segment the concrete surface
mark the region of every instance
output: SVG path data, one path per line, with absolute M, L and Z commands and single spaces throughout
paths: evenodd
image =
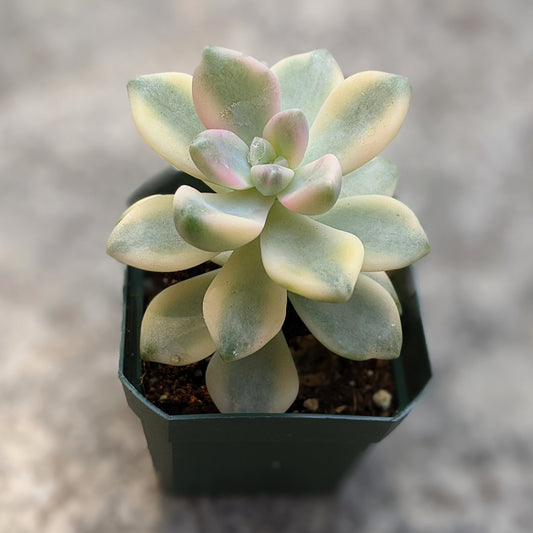
M 0 3 L 0 229 L 0 355 L 0 531 L 69 533 L 235 532 L 512 533 L 529 531 L 533 522 L 533 317 L 532 246 L 533 154 L 533 4 L 528 0 L 433 1 L 427 0 L 365 2 L 352 0 L 187 1 L 7 0 Z M 352 473 L 342 491 L 328 498 L 169 498 L 158 491 L 140 425 L 127 408 L 116 374 L 119 338 L 122 268 L 104 255 L 104 244 L 130 190 L 166 165 L 142 142 L 132 123 L 124 87 L 127 80 L 145 73 L 173 70 L 192 72 L 204 45 L 212 43 L 239 49 L 272 63 L 284 56 L 321 47 L 330 49 L 347 74 L 370 68 L 406 74 L 414 87 L 412 105 L 404 128 L 385 154 L 399 165 L 401 198 L 415 210 L 429 234 L 434 252 L 419 265 L 419 282 L 435 376 L 424 396 L 405 422 Z

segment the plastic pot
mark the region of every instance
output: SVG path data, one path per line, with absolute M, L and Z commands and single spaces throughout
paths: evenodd
M 311 493 L 331 491 L 338 486 L 349 469 L 371 445 L 383 439 L 407 416 L 417 398 L 431 377 L 431 371 L 413 276 L 412 267 L 395 271 L 391 276 L 403 308 L 402 323 L 404 339 L 401 355 L 392 365 L 400 404 L 393 417 L 375 417 L 317 414 L 238 414 L 168 415 L 144 398 L 142 392 L 139 347 L 140 325 L 144 309 L 143 284 L 148 273 L 128 266 L 125 273 L 123 326 L 119 375 L 130 407 L 140 418 L 158 479 L 165 490 L 179 494 Z M 199 185 L 198 180 L 172 169 L 160 175 L 137 191 L 129 200 L 133 201 L 153 193 L 173 193 L 181 183 Z

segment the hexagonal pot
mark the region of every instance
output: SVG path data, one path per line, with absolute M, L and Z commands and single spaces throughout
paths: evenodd
M 142 392 L 139 346 L 140 325 L 144 309 L 144 279 L 150 273 L 127 267 L 124 288 L 124 309 L 119 376 L 129 405 L 141 420 L 156 473 L 163 489 L 178 494 L 311 493 L 331 491 L 338 486 L 349 469 L 368 448 L 385 437 L 406 417 L 431 376 L 431 371 L 413 276 L 412 267 L 395 271 L 391 276 L 403 308 L 402 323 L 404 340 L 401 355 L 393 364 L 399 406 L 393 417 L 316 414 L 224 414 L 168 415 L 147 400 Z M 193 184 L 202 190 L 202 183 L 180 172 L 170 169 L 142 187 L 130 198 L 131 202 L 153 193 L 173 193 L 181 183 Z

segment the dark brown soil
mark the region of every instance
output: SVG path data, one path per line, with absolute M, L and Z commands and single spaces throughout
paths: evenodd
M 390 362 L 381 360 L 352 361 L 334 354 L 321 345 L 308 331 L 289 305 L 286 322 L 283 329 L 296 364 L 300 378 L 300 387 L 298 396 L 288 412 L 293 413 L 321 413 L 370 416 L 391 416 L 397 408 L 396 390 Z M 209 395 L 204 380 L 207 359 L 195 364 L 179 367 L 143 361 L 143 384 L 145 397 L 168 414 L 193 414 L 218 412 Z M 146 303 L 166 286 L 217 267 L 212 264 L 205 264 L 188 271 L 166 274 L 149 274 L 145 289 Z

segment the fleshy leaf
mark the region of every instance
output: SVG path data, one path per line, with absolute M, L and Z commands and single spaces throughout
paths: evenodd
M 233 252 L 232 250 L 229 251 L 221 252 L 211 259 L 212 262 L 220 266 L 222 266 L 226 263 Z
M 249 145 L 253 138 L 261 134 L 270 117 L 280 110 L 279 85 L 275 76 L 264 64 L 253 58 L 232 50 L 218 47 L 205 47 L 201 63 L 194 73 L 193 82 L 193 98 L 197 113 L 207 129 L 225 129 L 233 132 Z
M 274 283 L 266 274 L 261 262 L 259 242 L 255 241 L 246 246 L 234 251 L 206 293 L 203 306 L 205 321 L 219 353 L 224 360 L 229 361 L 245 357 L 259 350 L 279 332 L 284 321 L 286 310 L 286 290 Z
M 192 161 L 189 152 L 189 145 L 198 134 L 205 129 L 195 110 L 192 97 L 192 78 L 189 74 L 177 73 L 163 73 L 143 76 L 128 83 L 128 93 L 134 122 L 145 141 L 162 157 L 179 169 L 198 178 L 203 179 L 202 175 Z
M 313 301 L 294 294 L 289 294 L 290 300 L 299 316 L 318 340 L 331 351 L 349 359 L 364 360 L 372 358 L 391 359 L 399 356 L 402 342 L 402 331 L 399 313 L 396 305 L 389 292 L 378 283 L 362 273 L 358 279 L 352 297 L 346 303 L 334 304 Z
M 305 116 L 300 109 L 289 109 L 280 112 L 273 116 L 266 125 L 263 132 L 263 137 L 272 144 L 278 155 L 284 157 L 288 162 L 290 168 L 296 168 L 302 161 L 307 147 L 309 136 L 309 127 Z
M 155 296 L 148 306 L 143 317 L 141 328 L 140 346 L 141 356 L 144 360 L 179 366 L 193 363 L 205 358 L 215 351 L 215 347 L 203 318 L 202 305 L 205 293 L 209 285 L 215 277 L 218 271 L 216 270 L 185 280 L 166 288 Z
M 281 109 L 300 108 L 304 113 L 310 126 L 311 125 L 324 102 L 335 87 L 343 81 L 344 77 L 340 68 L 330 53 L 326 49 L 321 49 L 310 52 L 291 56 L 281 60 L 271 68 L 279 81 L 281 98 Z
M 190 147 L 190 154 L 194 162 L 204 175 L 207 181 L 235 190 L 247 189 L 251 187 L 250 174 L 250 165 L 248 161 L 249 146 L 232 132 L 224 130 L 206 130 L 196 137 Z
M 365 272 L 364 275 L 375 281 L 381 285 L 390 294 L 397 306 L 400 316 L 402 313 L 402 308 L 400 300 L 394 287 L 389 277 L 386 272 L 380 271 L 374 272 Z
M 260 165 L 255 165 L 251 170 L 251 177 L 254 185 L 260 193 L 266 196 L 275 195 L 285 188 L 294 176 L 294 171 L 289 168 L 275 164 L 262 164 Z
M 334 207 L 326 213 L 319 216 L 315 219 L 334 228 L 357 235 L 362 241 L 365 251 L 362 271 L 380 271 L 391 270 L 404 267 L 418 260 L 429 252 L 429 246 L 427 238 L 418 220 L 412 211 L 404 204 L 394 198 L 378 195 L 362 195 L 338 200 Z
M 268 212 L 273 200 L 263 196 L 253 189 L 242 191 L 234 191 L 227 193 L 201 193 L 194 188 L 184 185 L 176 191 L 174 198 L 174 218 L 175 226 L 182 238 L 197 248 L 214 252 L 218 252 L 235 249 L 251 241 L 257 237 L 263 228 Z
M 280 203 L 290 210 L 306 215 L 318 215 L 331 209 L 337 200 L 341 189 L 342 177 L 340 164 L 335 156 L 328 154 L 319 159 L 297 169 L 293 179 L 288 186 L 278 197 Z
M 362 264 L 364 252 L 362 244 L 358 238 L 348 233 L 336 230 L 305 216 L 291 212 L 276 202 L 270 212 L 260 239 L 263 263 L 267 273 L 275 282 L 289 290 L 311 299 L 333 302 L 343 302 L 350 298 Z
M 296 398 L 299 386 L 298 374 L 290 351 L 282 333 L 279 333 L 267 344 L 257 352 L 241 360 L 226 362 L 216 352 L 210 361 L 206 373 L 206 382 L 208 390 L 217 408 L 223 413 L 283 413 L 289 408 Z
M 398 180 L 398 173 L 396 165 L 389 161 L 380 157 L 376 157 L 361 167 L 343 177 L 341 191 L 338 199 L 353 196 L 375 194 L 389 196 L 394 194 Z
M 405 77 L 374 71 L 369 71 L 356 74 L 348 78 L 331 93 L 322 107 L 311 128 L 308 148 L 304 162 L 312 161 L 327 153 L 332 153 L 340 160 L 344 175 L 358 168 L 373 158 L 387 146 L 399 130 L 407 113 L 410 97 L 410 85 Z
M 198 249 L 186 242 L 177 232 L 174 224 L 172 207 L 173 195 L 154 195 L 140 200 L 128 208 L 124 213 L 109 237 L 107 245 L 107 253 L 115 259 L 121 262 L 140 269 L 151 271 L 165 272 L 188 269 L 206 261 L 217 254 Z
M 255 165 L 266 164 L 273 162 L 276 157 L 276 153 L 274 147 L 265 139 L 261 137 L 254 137 L 250 145 L 249 153 L 248 158 L 249 163 L 253 166 Z

